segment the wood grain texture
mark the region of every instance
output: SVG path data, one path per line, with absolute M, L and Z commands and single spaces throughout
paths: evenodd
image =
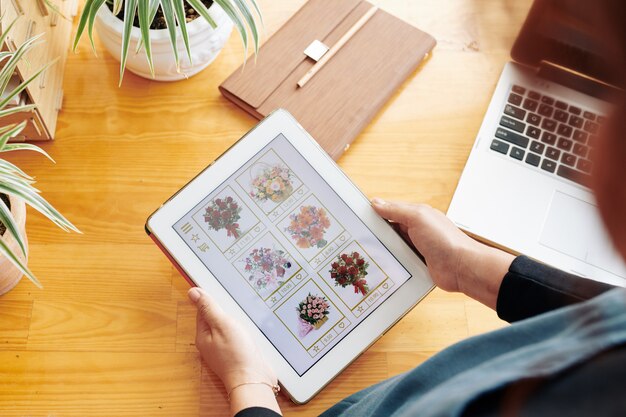
M 144 416 L 198 416 L 198 393 L 202 371 L 196 354 L 131 353 L 85 352 L 63 352 L 41 351 L 37 352 L 0 352 L 0 373 L 3 379 L 0 392 L 0 401 L 3 417 L 24 416 Z
M 287 109 L 335 160 L 339 157 L 402 82 L 411 75 L 435 45 L 435 40 L 428 34 L 379 8 L 371 18 L 307 83 L 306 87 L 299 88 L 298 83 L 316 64 L 302 53 L 314 39 L 321 41 L 331 48 L 328 54 L 352 28 L 374 6 L 366 1 L 354 0 L 331 2 L 324 0 L 311 0 L 259 51 L 263 57 L 258 67 L 238 68 L 220 87 L 227 97 L 256 117 L 265 117 L 277 108 Z
M 35 301 L 33 308 L 27 350 L 50 350 L 122 352 L 174 352 L 177 332 L 177 302 L 153 301 L 68 301 L 64 300 L 51 302 Z
M 17 152 L 8 158 L 37 179 L 43 194 L 83 231 L 83 235 L 65 234 L 30 209 L 27 224 L 31 252 L 29 265 L 45 285 L 41 291 L 25 280 L 0 299 L 0 416 L 207 416 L 227 414 L 226 396 L 217 378 L 202 366 L 194 345 L 194 311 L 186 302 L 187 284 L 146 236 L 142 227 L 149 214 L 257 122 L 220 95 L 217 86 L 241 64 L 243 51 L 236 33 L 211 67 L 191 79 L 174 83 L 159 83 L 127 74 L 122 87 L 118 88 L 118 63 L 96 42 L 97 58 L 90 52 L 87 38 L 81 41 L 78 54 L 69 54 L 64 80 L 65 100 L 54 142 L 42 145 L 57 161 L 56 166 L 38 155 Z M 446 211 L 497 80 L 531 1 L 508 0 L 406 1 L 381 0 L 381 8 L 432 34 L 439 41 L 432 57 L 395 93 L 338 163 L 368 196 L 427 203 Z M 306 406 L 296 406 L 281 396 L 280 402 L 286 415 L 314 416 L 356 390 L 408 370 L 454 342 L 504 325 L 493 312 L 461 295 L 435 290 L 421 303 Z M 260 0 L 269 37 L 303 4 L 305 0 Z
M 1 302 L 2 308 L 0 311 L 0 350 L 16 350 L 25 349 L 28 339 L 31 317 L 32 305 L 32 301 L 22 300 L 7 301 Z

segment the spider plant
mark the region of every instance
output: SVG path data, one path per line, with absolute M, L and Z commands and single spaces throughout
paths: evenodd
M 53 61 L 39 69 L 30 77 L 8 92 L 7 87 L 19 63 L 30 50 L 43 43 L 41 34 L 26 40 L 14 51 L 7 50 L 0 52 L 0 98 L 0 153 L 22 150 L 26 150 L 38 152 L 44 155 L 53 162 L 52 158 L 43 150 L 35 145 L 24 143 L 8 143 L 9 139 L 18 135 L 25 128 L 27 120 L 17 124 L 3 123 L 3 118 L 16 113 L 34 111 L 35 105 L 31 104 L 12 106 L 8 105 L 12 99 L 20 95 L 27 86 L 54 63 Z M 72 231 L 81 232 L 39 195 L 40 191 L 33 186 L 35 180 L 9 161 L 0 158 L 0 194 L 17 197 L 41 213 L 58 226 L 66 231 Z M 21 234 L 8 206 L 0 198 L 0 221 L 6 228 L 5 233 L 11 233 L 23 255 L 26 255 L 25 238 Z M 4 241 L 0 239 L 0 256 L 4 256 L 35 284 L 41 288 L 40 283 L 26 265 L 18 256 Z M 15 22 L 14 20 L 0 37 L 0 45 L 3 45 Z
M 180 72 L 179 54 L 177 48 L 177 39 L 179 31 L 182 38 L 189 61 L 192 62 L 184 4 L 185 1 L 204 19 L 215 29 L 217 25 L 210 15 L 208 10 L 201 0 L 86 0 L 80 19 L 73 46 L 75 52 L 79 41 L 86 29 L 94 53 L 93 29 L 97 12 L 102 7 L 108 7 L 105 2 L 111 3 L 113 15 L 118 15 L 124 6 L 124 25 L 122 35 L 122 43 L 120 61 L 120 86 L 122 81 L 129 50 L 131 34 L 135 17 L 137 15 L 141 37 L 136 53 L 143 47 L 147 58 L 151 74 L 154 78 L 154 70 L 149 33 L 151 25 L 160 6 L 164 16 L 177 68 Z M 259 40 L 259 26 L 263 25 L 261 13 L 256 0 L 212 0 L 222 8 L 235 25 L 241 38 L 244 48 L 244 59 L 248 50 L 249 40 L 248 29 L 252 37 L 254 53 L 258 54 Z

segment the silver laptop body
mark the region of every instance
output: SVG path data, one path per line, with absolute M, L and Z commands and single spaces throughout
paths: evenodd
M 614 249 L 599 217 L 594 198 L 586 184 L 592 167 L 593 146 L 599 129 L 610 108 L 608 102 L 598 97 L 604 95 L 606 86 L 581 74 L 565 70 L 562 66 L 543 61 L 532 65 L 509 61 L 504 68 L 448 211 L 447 216 L 467 233 L 487 242 L 516 253 L 520 253 L 577 275 L 620 286 L 626 286 L 626 266 Z M 539 31 L 543 37 L 546 33 L 546 8 L 555 7 L 552 1 L 536 1 L 514 48 L 521 48 L 520 42 L 530 42 Z M 559 27 L 549 35 L 566 35 L 573 29 Z M 513 51 L 513 57 L 525 54 Z M 524 31 L 536 32 L 529 36 Z M 562 0 L 555 3 L 568 3 Z

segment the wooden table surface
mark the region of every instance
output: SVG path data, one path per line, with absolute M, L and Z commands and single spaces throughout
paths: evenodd
M 43 146 L 57 161 L 56 166 L 34 154 L 14 154 L 9 159 L 39 180 L 37 185 L 48 199 L 85 233 L 81 235 L 63 233 L 30 209 L 27 221 L 31 267 L 46 287 L 41 291 L 25 280 L 0 299 L 0 416 L 203 416 L 228 414 L 225 394 L 219 380 L 203 367 L 194 345 L 194 311 L 186 300 L 188 285 L 146 235 L 142 226 L 151 212 L 255 124 L 255 120 L 221 97 L 216 86 L 242 62 L 242 48 L 235 32 L 212 66 L 189 80 L 173 83 L 153 82 L 127 73 L 122 88 L 118 88 L 118 63 L 97 43 L 98 59 L 91 53 L 86 39 L 81 40 L 79 53 L 69 55 L 64 82 L 65 99 L 54 142 Z M 439 42 L 431 59 L 403 85 L 338 163 L 367 196 L 427 203 L 446 211 L 499 75 L 531 1 L 507 0 L 383 0 L 380 7 L 433 34 Z M 279 400 L 285 415 L 315 415 L 355 391 L 411 368 L 458 340 L 504 325 L 493 312 L 465 296 L 436 290 L 309 403 L 298 407 L 282 395 Z M 303 4 L 305 0 L 260 0 L 266 23 L 266 38 L 275 31 Z

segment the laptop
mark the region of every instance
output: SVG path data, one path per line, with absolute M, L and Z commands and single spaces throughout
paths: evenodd
M 593 165 L 594 145 L 598 139 L 597 134 L 610 109 L 610 96 L 614 89 L 609 68 L 602 58 L 604 45 L 595 37 L 593 20 L 598 16 L 597 3 L 568 0 L 536 0 L 511 51 L 512 61 L 505 65 L 447 214 L 458 227 L 478 239 L 514 253 L 521 253 L 570 273 L 619 286 L 626 286 L 626 266 L 613 247 L 601 221 L 593 195 L 587 185 Z

